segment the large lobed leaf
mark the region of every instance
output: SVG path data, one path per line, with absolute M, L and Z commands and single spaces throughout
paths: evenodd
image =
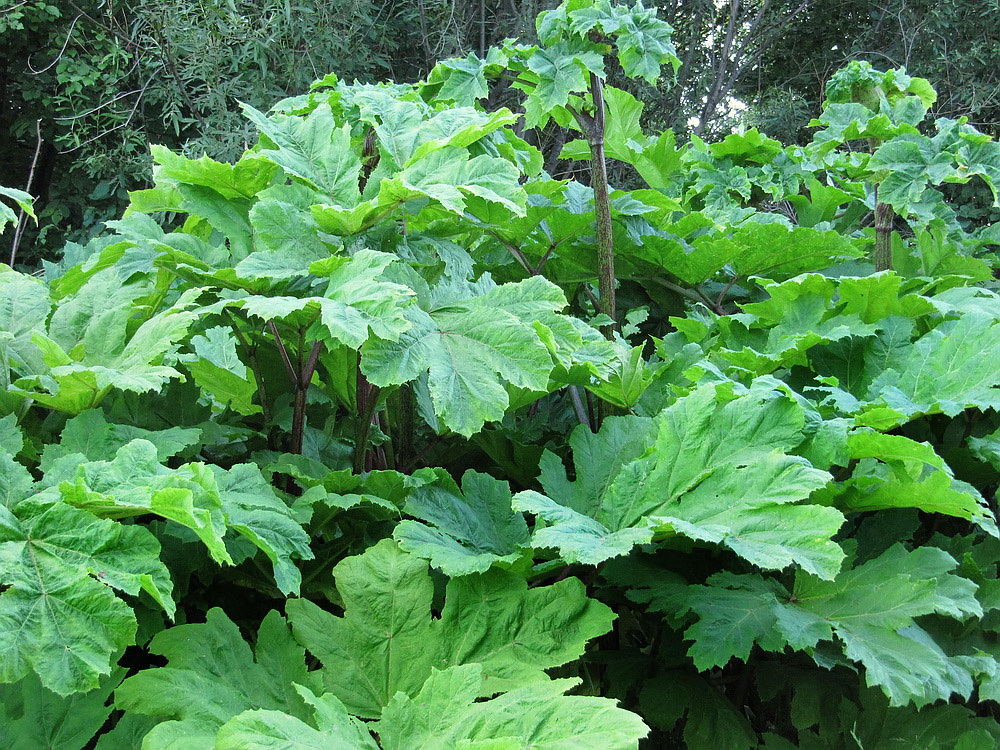
M 112 710 L 108 697 L 124 676 L 125 670 L 117 667 L 108 675 L 101 678 L 97 689 L 69 696 L 62 696 L 44 687 L 36 674 L 30 674 L 14 684 L 0 684 L 0 742 L 6 750 L 35 750 L 40 747 L 62 750 L 75 750 L 86 747 L 89 741 L 104 725 Z
M 579 747 L 598 747 L 613 750 L 633 749 L 648 730 L 638 716 L 615 706 L 613 701 L 602 698 L 562 695 L 574 685 L 571 679 L 517 689 L 485 702 L 476 700 L 482 694 L 482 674 L 479 665 L 464 665 L 433 671 L 416 698 L 398 692 L 375 726 L 380 742 L 376 745 L 365 725 L 350 716 L 343 704 L 330 693 L 319 697 L 302 687 L 299 691 L 314 709 L 313 726 L 287 714 L 263 710 L 243 712 L 220 729 L 216 746 L 220 750 L 260 750 L 291 744 L 298 748 L 333 750 L 416 750 L 431 748 L 481 748 L 485 750 L 519 750 L 526 747 L 570 750 Z
M 523 549 L 529 546 L 530 537 L 524 517 L 511 509 L 511 494 L 508 483 L 469 469 L 463 477 L 461 491 L 453 482 L 428 484 L 413 490 L 403 509 L 405 513 L 423 522 L 402 520 L 392 534 L 405 551 L 427 559 L 449 577 L 485 572 L 495 563 L 511 564 L 521 556 Z
M 994 536 L 1000 536 L 993 513 L 984 499 L 971 485 L 955 479 L 950 468 L 928 443 L 919 443 L 904 436 L 858 431 L 848 436 L 846 444 L 849 458 L 858 461 L 854 474 L 830 494 L 835 506 L 846 512 L 860 512 L 896 508 L 917 508 L 928 513 L 939 513 L 969 520 Z
M 254 464 L 237 464 L 227 470 L 198 463 L 187 463 L 172 469 L 162 466 L 157 446 L 148 439 L 138 438 L 117 446 L 111 432 L 95 445 L 82 444 L 75 431 L 77 421 L 93 424 L 99 421 L 82 415 L 68 424 L 69 431 L 58 451 L 47 451 L 45 458 L 51 469 L 43 482 L 48 486 L 36 498 L 35 502 L 64 502 L 105 518 L 120 519 L 152 514 L 189 528 L 204 543 L 214 560 L 220 563 L 234 563 L 225 539 L 229 531 L 235 532 L 263 551 L 272 562 L 277 586 L 284 594 L 297 592 L 301 577 L 291 558 L 306 560 L 313 558 L 308 536 L 294 518 L 291 508 L 279 498 Z M 151 440 L 169 441 L 171 430 L 158 433 L 149 431 L 147 435 Z M 110 460 L 86 460 L 89 456 L 75 450 L 87 450 L 92 455 L 110 455 Z M 176 450 L 166 441 L 166 453 Z M 130 435 L 127 429 L 118 434 Z
M 644 237 L 642 246 L 627 249 L 627 253 L 647 262 L 652 263 L 688 284 L 701 284 L 724 270 L 730 279 L 757 276 L 773 279 L 787 279 L 802 273 L 823 269 L 842 261 L 861 256 L 861 252 L 852 240 L 832 230 L 821 230 L 808 227 L 788 227 L 778 223 L 760 223 L 750 222 L 697 237 L 690 244 L 678 242 L 673 225 L 665 220 L 662 233 Z
M 153 535 L 142 526 L 125 526 L 59 502 L 47 505 L 27 500 L 10 509 L 0 506 L 0 585 L 7 587 L 0 595 L 0 682 L 14 681 L 34 670 L 45 687 L 61 695 L 89 690 L 98 686 L 100 676 L 110 674 L 112 658 L 133 643 L 137 621 L 130 607 L 114 594 L 114 589 L 136 597 L 143 590 L 171 615 L 174 611 L 171 576 L 159 559 L 160 545 Z
M 781 651 L 787 645 L 795 649 L 811 650 L 824 641 L 838 641 L 847 658 L 865 665 L 867 684 L 882 687 L 893 706 L 911 702 L 921 705 L 958 694 L 967 698 L 973 688 L 972 664 L 948 655 L 916 618 L 933 613 L 961 620 L 982 615 L 982 608 L 975 596 L 976 584 L 951 572 L 957 564 L 945 551 L 931 546 L 909 551 L 897 544 L 878 557 L 841 572 L 834 580 L 826 581 L 805 572 L 798 573 L 791 591 L 775 579 L 724 572 L 710 577 L 705 585 L 653 585 L 648 589 L 637 587 L 629 596 L 671 616 L 691 609 L 699 619 L 684 633 L 694 643 L 688 652 L 700 670 L 723 665 L 734 657 L 745 660 L 755 644 L 764 650 Z
M 222 301 L 204 309 L 215 312 L 228 308 L 241 308 L 250 315 L 266 321 L 284 321 L 304 329 L 317 321 L 332 339 L 349 347 L 358 348 L 372 336 L 394 342 L 412 325 L 405 315 L 415 293 L 409 288 L 386 280 L 383 272 L 397 259 L 386 253 L 363 249 L 350 258 L 334 256 L 314 262 L 309 271 L 328 280 L 324 294 L 320 296 L 294 296 L 235 293 L 227 294 Z
M 132 302 L 142 293 L 138 288 L 124 286 L 117 269 L 110 268 L 93 276 L 76 294 L 62 300 L 45 329 L 38 320 L 30 337 L 31 346 L 16 344 L 24 367 L 20 369 L 23 376 L 11 386 L 10 391 L 26 396 L 47 407 L 75 414 L 97 405 L 112 388 L 142 393 L 158 390 L 170 379 L 182 377 L 178 371 L 164 362 L 195 321 L 197 315 L 187 310 L 193 299 L 190 294 L 182 296 L 173 306 L 153 315 L 132 330 L 129 324 L 136 312 Z
M 607 631 L 614 616 L 606 606 L 586 597 L 581 582 L 572 578 L 550 586 L 529 589 L 521 577 L 498 570 L 449 580 L 439 619 L 431 616 L 434 587 L 425 561 L 400 551 L 394 542 L 386 539 L 359 556 L 342 561 L 334 570 L 345 611 L 343 618 L 332 615 L 307 600 L 291 600 L 286 607 L 296 638 L 324 663 L 324 686 L 341 700 L 352 714 L 375 719 L 399 691 L 415 698 L 434 668 L 465 664 L 482 664 L 484 695 L 548 680 L 544 670 L 578 658 L 588 640 Z
M 361 159 L 352 149 L 349 125 L 338 126 L 329 105 L 321 105 L 305 117 L 277 115 L 266 116 L 244 103 L 243 111 L 267 138 L 268 143 L 262 146 L 261 153 L 286 171 L 324 193 L 335 205 L 354 206 L 359 200 L 358 177 L 361 167 Z
M 550 498 L 531 491 L 518 494 L 514 500 L 514 509 L 532 512 L 547 523 L 534 534 L 534 545 L 556 547 L 566 560 L 595 563 L 626 553 L 635 544 L 677 535 L 723 545 L 762 568 L 780 569 L 794 563 L 823 578 L 834 577 L 845 554 L 832 539 L 844 520 L 835 509 L 803 503 L 813 491 L 827 484 L 829 475 L 789 452 L 804 441 L 804 414 L 799 404 L 775 387 L 776 381 L 761 378 L 748 390 L 738 394 L 723 386 L 704 385 L 676 402 L 655 418 L 653 443 L 640 457 L 641 440 L 630 441 L 621 434 L 626 425 L 616 421 L 595 438 L 574 437 L 575 444 L 588 447 L 587 455 L 577 460 L 577 482 L 567 482 L 564 469 L 552 458 L 545 459 L 541 481 Z M 636 435 L 649 434 L 648 423 L 633 418 Z M 608 447 L 606 452 L 593 448 L 594 443 Z
M 439 620 L 430 616 L 434 587 L 425 562 L 401 551 L 388 539 L 336 567 L 337 585 L 347 611 L 339 618 L 302 599 L 287 604 L 294 642 L 282 618 L 273 611 L 263 621 L 253 653 L 233 623 L 218 609 L 210 611 L 206 623 L 177 626 L 154 637 L 149 650 L 168 658 L 168 666 L 146 670 L 128 679 L 116 692 L 116 706 L 160 719 L 145 739 L 142 747 L 152 750 L 182 745 L 186 748 L 259 748 L 281 746 L 328 748 L 525 747 L 565 748 L 587 746 L 632 749 L 647 730 L 639 718 L 606 699 L 565 695 L 573 680 L 550 681 L 544 670 L 577 658 L 589 639 L 609 630 L 612 614 L 607 607 L 587 598 L 577 580 L 529 590 L 520 578 L 497 572 L 450 581 Z M 320 671 L 307 671 L 304 646 L 323 662 Z M 369 728 L 378 732 L 379 744 L 369 735 Z M 357 718 L 380 720 L 367 725 Z
M 427 371 L 429 389 L 435 412 L 446 426 L 467 437 L 480 430 L 485 422 L 501 419 L 510 401 L 504 383 L 535 391 L 545 391 L 555 363 L 533 324 L 540 318 L 544 320 L 565 305 L 565 299 L 558 287 L 538 276 L 523 281 L 495 287 L 483 294 L 448 301 L 428 310 L 413 305 L 404 311 L 410 326 L 396 341 L 370 340 L 362 349 L 362 371 L 372 383 L 379 386 L 395 385 L 414 380 Z
M 145 670 L 129 678 L 115 691 L 116 705 L 129 711 L 158 718 L 160 722 L 144 740 L 143 747 L 149 749 L 183 746 L 192 750 L 212 749 L 217 729 L 235 715 L 250 709 L 280 710 L 306 719 L 310 713 L 293 684 L 319 689 L 318 675 L 307 670 L 304 650 L 292 638 L 287 625 L 278 613 L 270 612 L 261 623 L 254 650 L 245 642 L 238 627 L 219 609 L 211 609 L 205 623 L 181 625 L 160 633 L 150 643 L 150 651 L 168 659 L 168 666 Z

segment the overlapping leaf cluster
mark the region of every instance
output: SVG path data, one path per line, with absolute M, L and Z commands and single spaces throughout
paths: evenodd
M 345 84 L 332 75 L 266 113 L 245 108 L 261 137 L 234 165 L 153 149 L 157 179 L 104 234 L 37 277 L 0 269 L 0 745 L 117 748 L 403 748 L 648 747 L 734 748 L 995 747 L 1000 734 L 991 703 L 1000 698 L 1000 542 L 994 492 L 1000 478 L 1000 299 L 990 285 L 994 228 L 967 226 L 938 186 L 978 178 L 993 184 L 998 146 L 962 122 L 923 123 L 933 92 L 924 80 L 856 64 L 834 77 L 813 144 L 791 149 L 752 130 L 712 143 L 643 133 L 640 103 L 623 90 L 595 87 L 613 53 L 627 76 L 655 79 L 662 64 L 677 63 L 668 28 L 641 4 L 570 0 L 538 18 L 539 47 L 514 45 L 438 65 L 421 84 Z M 622 315 L 614 322 L 599 315 L 594 189 L 583 182 L 552 179 L 524 130 L 551 121 L 570 129 L 599 122 L 605 106 L 604 149 L 627 177 L 609 193 Z M 483 103 L 503 78 L 525 99 L 491 112 Z M 868 258 L 889 230 L 894 270 L 876 273 Z M 563 159 L 592 159 L 593 130 L 564 146 Z M 872 226 L 880 205 L 891 205 L 897 224 Z

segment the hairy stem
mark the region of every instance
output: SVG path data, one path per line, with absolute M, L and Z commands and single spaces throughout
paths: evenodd
M 265 425 L 270 424 L 272 415 L 260 366 L 256 353 L 256 344 L 251 346 L 241 331 L 235 317 L 228 308 L 226 312 L 229 318 L 231 327 L 239 343 L 246 350 L 250 368 L 253 374 L 256 384 Z
M 396 425 L 395 458 L 398 467 L 407 467 L 414 456 L 414 424 L 415 402 L 412 386 L 408 384 L 402 384 L 397 391 Z
M 586 426 L 588 430 L 593 431 L 587 412 L 584 406 L 577 387 L 571 384 L 568 389 L 574 411 L 580 424 Z
M 875 242 L 874 261 L 876 272 L 888 270 L 892 270 L 892 231 L 895 214 L 891 204 L 877 202 L 875 216 Z
M 595 110 L 587 136 L 591 152 L 591 179 L 594 197 L 597 238 L 597 257 L 600 312 L 615 320 L 616 316 L 614 251 L 608 180 L 604 147 L 605 127 L 605 111 L 602 80 L 595 74 L 591 73 L 591 89 Z M 613 338 L 615 324 L 603 327 L 602 331 L 609 340 Z
M 355 429 L 355 442 L 353 458 L 353 467 L 354 473 L 359 474 L 365 472 L 369 433 L 378 400 L 380 388 L 369 383 L 360 369 L 360 354 L 359 358 L 356 381 L 357 421 Z
M 306 420 L 307 394 L 308 388 L 317 364 L 322 345 L 321 341 L 315 341 L 312 347 L 307 361 L 304 365 L 300 365 L 293 402 L 293 417 L 291 439 L 291 452 L 298 454 L 302 453 Z M 300 344 L 299 360 L 301 361 L 301 346 Z
M 383 432 L 387 435 L 388 439 L 382 446 L 385 459 L 385 468 L 395 470 L 397 465 L 395 454 L 395 448 L 393 439 L 389 425 L 390 424 L 388 411 L 384 408 L 376 417 L 379 421 L 380 426 Z
M 301 454 L 304 440 L 305 413 L 306 407 L 306 389 L 295 389 L 293 400 L 293 410 L 292 429 L 290 438 L 289 453 Z
M 295 369 L 291 362 L 290 358 L 276 327 L 273 321 L 269 321 L 268 325 L 275 339 L 279 353 L 287 373 L 294 388 L 297 388 L 298 382 L 298 377 Z

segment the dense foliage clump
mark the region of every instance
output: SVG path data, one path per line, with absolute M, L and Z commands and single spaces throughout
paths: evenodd
M 606 82 L 612 59 L 623 77 L 651 80 L 679 63 L 669 27 L 648 9 L 600 0 L 572 0 L 538 17 L 538 46 L 514 43 L 438 64 L 420 84 L 347 84 L 331 74 L 265 112 L 244 106 L 259 141 L 231 163 L 154 147 L 155 186 L 131 193 L 128 211 L 105 233 L 30 276 L 0 265 L 0 744 L 16 748 L 216 747 L 473 748 L 571 747 L 810 748 L 889 747 L 995 748 L 1000 736 L 994 701 L 1000 699 L 995 491 L 1000 475 L 1000 298 L 992 286 L 997 229 L 964 221 L 946 186 L 976 183 L 993 192 L 1000 175 L 1000 146 L 961 119 L 926 120 L 934 88 L 904 71 L 853 65 L 834 76 L 810 144 L 788 147 L 750 128 L 713 143 L 642 130 L 642 103 Z M 560 156 L 581 163 L 581 180 L 553 179 L 524 132 L 553 120 L 574 134 Z M 519 92 L 521 113 L 486 106 L 498 82 Z M 616 189 L 608 162 L 640 188 Z M 29 195 L 6 189 L 1 194 L 30 211 Z

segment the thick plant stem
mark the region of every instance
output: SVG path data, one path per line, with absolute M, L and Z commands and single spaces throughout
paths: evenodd
M 875 246 L 873 260 L 876 272 L 892 270 L 892 229 L 895 216 L 892 206 L 879 201 L 880 186 L 876 183 L 874 192 L 875 204 Z M 871 138 L 869 142 L 870 151 L 874 154 L 882 143 L 879 139 Z
M 573 407 L 575 413 L 580 424 L 586 426 L 588 430 L 593 431 L 587 412 L 584 406 L 578 390 L 576 386 L 570 385 L 568 389 Z
M 315 341 L 312 347 L 307 362 L 300 369 L 296 383 L 293 404 L 293 417 L 291 437 L 291 452 L 295 454 L 302 454 L 306 419 L 307 393 L 311 379 L 316 367 L 322 346 L 321 342 Z
M 415 453 L 414 444 L 414 426 L 415 402 L 412 386 L 408 384 L 403 384 L 396 393 L 397 403 L 396 413 L 397 427 L 397 438 L 395 448 L 395 458 L 397 466 L 408 469 Z
M 613 340 L 616 327 L 615 275 L 613 233 L 605 152 L 605 107 L 602 82 L 599 76 L 591 72 L 590 86 L 594 107 L 593 117 L 586 118 L 581 124 L 586 135 L 591 154 L 591 185 L 593 189 L 596 225 L 599 304 L 598 312 L 608 316 L 612 322 L 600 329 L 606 338 Z M 597 427 L 613 412 L 611 405 L 601 399 L 598 404 Z
M 376 410 L 380 388 L 369 383 L 360 368 L 360 356 L 359 354 L 356 385 L 357 421 L 355 431 L 355 442 L 353 460 L 353 470 L 355 474 L 363 473 L 366 469 L 366 461 L 368 450 L 368 440 L 373 417 Z
M 296 389 L 293 398 L 293 409 L 292 428 L 290 437 L 289 452 L 297 455 L 302 453 L 304 438 L 305 417 L 306 405 L 306 389 Z
M 375 416 L 379 421 L 380 427 L 389 438 L 381 447 L 383 451 L 386 465 L 385 468 L 392 470 L 396 470 L 397 464 L 395 454 L 395 447 L 389 427 L 390 423 L 388 409 L 384 409 Z
M 875 213 L 875 242 L 874 261 L 876 272 L 888 270 L 892 270 L 892 231 L 895 214 L 891 205 L 877 201 Z
M 303 445 L 308 388 L 315 370 L 322 347 L 322 343 L 318 341 L 314 342 L 306 362 L 302 361 L 302 352 L 304 331 L 300 329 L 297 356 L 297 367 L 292 362 L 273 320 L 268 323 L 276 342 L 280 356 L 285 367 L 293 388 L 293 410 L 292 427 L 288 452 L 301 455 Z
M 614 321 L 616 316 L 614 252 L 608 181 L 604 148 L 605 126 L 605 110 L 602 81 L 597 75 L 591 73 L 591 91 L 594 103 L 595 112 L 586 133 L 591 153 L 591 182 L 594 193 L 597 243 L 597 259 L 600 312 Z M 613 339 L 614 323 L 602 328 L 602 332 L 609 339 Z
M 252 347 L 241 331 L 237 320 L 230 310 L 225 311 L 229 318 L 231 327 L 237 340 L 246 352 L 251 370 L 253 374 L 257 388 L 265 426 L 270 424 L 272 420 L 271 410 L 259 361 L 256 355 L 256 343 Z

